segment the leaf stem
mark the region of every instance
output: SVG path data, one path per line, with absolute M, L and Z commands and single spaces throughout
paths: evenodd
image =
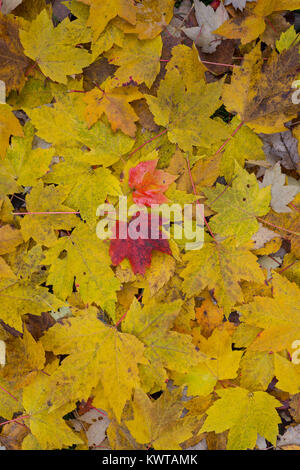
M 18 399 L 7 390 L 2 386 L 0 386 L 0 390 L 1 389 L 9 395 L 16 401 L 18 401 Z
M 1 424 L 0 422 L 0 427 L 6 424 L 13 422 L 18 422 L 20 420 L 27 419 L 25 418 L 30 418 L 30 415 L 23 415 L 21 416 L 20 416 L 16 418 L 2 422 Z
M 257 217 L 257 221 L 258 220 L 261 222 L 278 229 L 284 231 L 293 235 L 300 236 L 300 233 L 289 230 L 282 227 L 280 227 L 265 220 L 259 217 Z
M 147 144 L 151 142 L 157 138 L 164 134 L 169 130 L 167 129 L 165 129 L 150 139 L 146 141 L 137 148 L 127 156 L 130 157 L 135 153 L 142 148 Z
M 213 156 L 214 157 L 220 153 L 231 139 L 231 138 L 235 136 L 236 134 L 241 128 L 244 124 L 246 122 L 242 121 L 240 123 L 230 136 L 221 146 Z

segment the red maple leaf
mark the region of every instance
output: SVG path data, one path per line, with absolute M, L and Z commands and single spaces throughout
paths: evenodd
M 139 163 L 136 167 L 130 169 L 129 174 L 129 186 L 134 190 L 133 195 L 133 199 L 136 204 L 143 204 L 150 207 L 153 204 L 160 204 L 169 202 L 163 192 L 167 190 L 169 186 L 177 177 L 169 174 L 161 170 L 157 170 L 156 168 L 158 161 L 157 159 Z
M 145 223 L 141 224 L 139 238 L 135 239 L 132 239 L 130 233 L 130 225 L 135 221 L 138 216 L 142 218 L 143 217 L 139 213 L 133 217 L 129 223 L 117 221 L 116 224 L 116 230 L 113 238 L 111 239 L 109 251 L 113 266 L 116 266 L 122 262 L 126 257 L 129 260 L 134 274 L 139 274 L 144 275 L 147 267 L 151 266 L 152 251 L 155 250 L 160 251 L 167 254 L 172 255 L 168 240 L 162 238 L 162 233 L 159 226 L 155 231 L 156 235 L 155 239 L 151 238 L 151 214 L 145 214 Z M 123 231 L 125 227 L 126 239 L 120 238 L 120 228 L 122 223 Z

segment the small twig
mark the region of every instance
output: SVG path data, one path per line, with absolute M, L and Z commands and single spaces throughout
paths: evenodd
M 298 261 L 296 260 L 284 268 L 278 271 L 279 274 L 280 272 L 280 274 L 284 272 L 291 267 Z
M 47 212 L 12 212 L 13 215 L 51 215 L 68 214 L 66 215 L 73 214 L 80 214 L 80 212 L 79 211 L 69 212 L 64 212 L 60 211 L 54 212 L 56 211 L 50 212 L 51 211 Z

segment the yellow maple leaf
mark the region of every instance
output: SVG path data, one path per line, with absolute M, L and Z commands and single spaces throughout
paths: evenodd
M 178 70 L 175 68 L 168 72 L 165 79 L 160 82 L 157 97 L 145 95 L 147 102 L 157 124 L 168 128 L 168 138 L 173 143 L 177 143 L 184 150 L 191 152 L 193 145 L 197 146 L 209 147 L 216 141 L 223 138 L 225 140 L 228 136 L 228 132 L 225 124 L 209 118 L 220 105 L 219 97 L 221 92 L 222 81 L 218 81 L 214 83 L 206 84 L 203 79 L 193 83 L 187 88 Z M 199 119 L 201 119 L 201 127 L 199 124 Z
M 173 14 L 174 3 L 173 0 L 144 0 L 140 3 L 136 3 L 136 22 L 132 24 L 118 18 L 114 21 L 119 28 L 126 33 L 133 33 L 137 34 L 139 39 L 152 39 L 159 35 L 162 30 L 168 25 L 172 18 Z
M 51 266 L 48 274 L 47 283 L 53 286 L 54 293 L 57 297 L 64 300 L 72 294 L 74 281 L 74 277 L 76 277 L 77 290 L 85 304 L 90 304 L 94 302 L 101 307 L 115 320 L 115 303 L 117 299 L 116 292 L 120 287 L 120 283 L 111 268 L 111 260 L 108 251 L 108 246 L 103 241 L 98 239 L 94 231 L 91 231 L 85 224 L 81 223 L 69 236 L 58 239 L 56 244 L 51 247 L 48 251 L 45 258 L 44 263 Z M 59 255 L 66 254 L 63 258 Z
M 254 40 L 264 32 L 266 27 L 271 21 L 267 17 L 276 11 L 295 10 L 300 8 L 300 4 L 299 0 L 273 0 L 269 1 L 261 0 L 257 0 L 257 4 L 252 6 L 244 12 L 228 20 L 215 30 L 214 33 L 232 39 L 241 39 L 242 44 L 246 44 L 253 40 Z
M 71 446 L 75 444 L 81 444 L 82 440 L 70 429 L 63 417 L 75 408 L 75 403 L 68 403 L 54 411 L 50 411 L 50 405 L 46 398 L 48 393 L 47 386 L 52 373 L 57 368 L 58 362 L 56 359 L 45 368 L 45 373 L 39 372 L 34 382 L 24 388 L 23 395 L 23 405 L 26 413 L 29 417 L 24 421 L 29 425 L 31 433 L 37 442 L 39 447 L 45 450 L 52 450 Z M 37 444 L 35 442 L 35 449 Z
M 134 110 L 129 103 L 142 98 L 143 94 L 134 87 L 125 87 L 118 89 L 117 88 L 107 92 L 96 87 L 92 90 L 86 93 L 84 100 L 87 104 L 86 113 L 87 122 L 90 128 L 97 120 L 99 120 L 104 112 L 106 114 L 113 130 L 121 129 L 126 134 L 132 137 L 134 137 L 136 130 L 135 122 L 139 119 Z
M 133 36 L 128 35 L 125 40 L 126 47 L 122 48 L 115 46 L 109 51 L 105 55 L 109 62 L 119 67 L 112 78 L 110 78 L 101 85 L 107 91 L 108 91 L 116 87 L 120 87 L 125 85 L 145 83 L 150 89 L 154 81 L 160 70 L 160 60 L 162 48 L 162 40 L 160 36 L 150 40 L 144 40 L 142 41 Z
M 97 121 L 89 130 L 85 117 L 86 105 L 81 95 L 76 93 L 61 94 L 57 99 L 54 107 L 44 106 L 27 111 L 29 116 L 37 130 L 37 135 L 55 146 L 64 158 L 66 153 L 66 148 L 82 147 L 84 145 L 91 150 L 85 153 L 85 161 L 90 165 L 98 165 L 109 166 L 118 161 L 121 155 L 126 154 L 133 146 L 134 140 L 120 131 L 113 132 L 110 125 L 102 121 Z M 77 161 L 79 165 L 83 159 L 77 151 L 72 160 Z
M 243 351 L 232 351 L 232 336 L 224 329 L 215 329 L 211 336 L 207 339 L 203 337 L 199 336 L 198 341 L 198 347 L 201 352 L 205 354 L 207 358 L 195 366 L 190 368 L 186 374 L 180 374 L 176 371 L 173 375 L 175 384 L 186 385 L 188 388 L 188 395 L 193 396 L 198 395 L 205 396 L 212 392 L 219 379 L 220 380 L 233 379 L 237 376 L 240 360 L 243 354 Z
M 268 386 L 272 380 L 275 374 L 274 371 L 274 357 L 267 352 L 253 351 L 248 351 L 247 350 L 240 363 L 241 371 L 241 376 L 240 383 L 241 387 L 248 389 L 249 391 L 262 390 L 267 390 Z
M 13 392 L 26 386 L 33 381 L 38 373 L 38 371 L 44 369 L 45 359 L 45 355 L 43 347 L 40 342 L 36 342 L 25 326 L 24 331 L 23 338 L 16 338 L 13 340 L 7 342 L 7 363 L 1 372 L 4 379 L 10 382 L 10 390 L 12 390 L 12 384 L 13 386 Z
M 224 313 L 227 315 L 235 304 L 243 301 L 243 294 L 239 282 L 241 279 L 264 282 L 264 277 L 262 271 L 259 267 L 256 256 L 249 251 L 250 245 L 245 245 L 237 247 L 234 239 L 228 239 L 220 243 L 210 242 L 206 242 L 205 248 L 196 252 L 188 253 L 184 256 L 183 261 L 187 263 L 180 275 L 184 279 L 183 286 L 183 290 L 189 297 L 198 294 L 207 287 L 214 290 L 214 294 L 220 306 L 224 306 Z
M 170 60 L 166 66 L 166 70 L 170 71 L 176 68 L 179 72 L 183 80 L 189 88 L 196 82 L 200 80 L 205 78 L 206 67 L 201 62 L 198 51 L 194 43 L 193 42 L 192 48 L 186 46 L 182 44 L 172 47 L 172 56 Z
M 212 301 L 210 297 L 207 297 L 204 301 L 200 307 L 196 308 L 196 318 L 195 316 L 197 322 L 200 326 L 201 330 L 201 334 L 206 338 L 207 338 L 211 335 L 213 331 L 218 325 L 222 324 L 224 316 L 223 311 Z
M 109 21 L 116 17 L 117 15 L 132 24 L 136 24 L 136 6 L 133 0 L 115 0 L 112 2 L 106 2 L 102 0 L 78 0 L 90 6 L 90 12 L 87 24 L 89 26 L 93 29 L 94 35 L 94 42 L 98 38 L 105 28 Z
M 23 135 L 23 130 L 18 120 L 12 112 L 12 108 L 7 104 L 0 104 L 0 141 L 1 145 L 0 152 L 0 158 L 4 159 L 6 152 L 9 145 L 9 139 L 11 135 L 22 137 Z
M 299 393 L 300 389 L 300 368 L 299 364 L 295 364 L 291 361 L 279 354 L 275 354 L 274 357 L 275 375 L 278 381 L 276 384 L 276 388 L 287 392 L 293 395 Z
M 22 323 L 21 316 L 28 313 L 35 315 L 39 315 L 43 312 L 48 311 L 56 311 L 65 304 L 48 291 L 48 289 L 28 280 L 4 279 L 0 281 L 0 301 L 3 308 L 3 313 L 0 315 L 3 321 L 17 330 L 22 332 Z M 14 300 L 12 304 L 12 299 Z
M 65 229 L 69 230 L 78 224 L 79 220 L 73 213 L 73 209 L 63 204 L 70 190 L 70 186 L 62 186 L 56 187 L 53 185 L 44 187 L 41 180 L 26 197 L 27 210 L 29 213 L 36 212 L 41 212 L 41 214 L 32 214 L 26 215 L 21 221 L 21 229 L 24 240 L 26 241 L 32 238 L 42 245 L 51 246 L 58 239 L 55 230 L 66 228 Z
M 87 50 L 74 47 L 80 43 L 86 43 L 90 41 L 89 31 L 78 19 L 71 23 L 68 18 L 64 19 L 55 29 L 48 14 L 46 8 L 31 22 L 27 30 L 20 30 L 20 38 L 26 55 L 35 61 L 45 75 L 55 81 L 67 84 L 67 75 L 81 73 L 83 68 L 88 66 L 92 60 L 92 56 Z M 39 40 L 35 40 L 38 36 Z
M 54 373 L 49 380 L 47 386 L 48 399 L 52 402 L 51 410 L 57 409 L 69 401 L 76 400 L 89 397 L 92 389 L 101 381 L 105 396 L 119 421 L 126 401 L 130 399 L 133 388 L 139 388 L 139 382 L 138 364 L 144 364 L 148 362 L 144 355 L 144 345 L 133 335 L 125 333 L 119 333 L 117 329 L 106 325 L 98 319 L 96 312 L 92 311 L 77 317 L 71 318 L 61 324 L 57 324 L 45 333 L 42 340 L 45 350 L 52 351 L 56 354 L 68 354 L 68 356 Z
M 19 184 L 25 186 L 33 186 L 41 176 L 42 176 L 49 170 L 49 166 L 55 153 L 54 148 L 46 148 L 48 149 L 38 148 L 32 149 L 32 144 L 34 136 L 34 128 L 30 122 L 27 122 L 24 127 L 24 138 L 18 137 L 13 137 L 11 144 L 7 152 L 6 158 L 3 163 L 7 170 L 17 182 Z
M 255 175 L 248 172 L 235 163 L 234 173 L 235 177 L 232 182 L 232 186 L 227 188 L 217 182 L 216 188 L 205 188 L 203 191 L 208 200 L 208 206 L 218 213 L 211 220 L 210 224 L 212 231 L 222 236 L 235 236 L 236 242 L 239 243 L 247 242 L 259 229 L 259 224 L 256 217 L 264 215 L 270 211 L 271 191 L 270 186 L 260 189 Z
M 48 173 L 44 179 L 48 183 L 60 184 L 61 189 L 64 186 L 69 189 L 65 203 L 75 211 L 80 211 L 81 218 L 87 221 L 90 227 L 94 229 L 97 221 L 96 216 L 96 211 L 99 205 L 105 202 L 108 195 L 117 196 L 122 194 L 119 180 L 113 175 L 109 169 L 101 167 L 93 169 L 91 166 L 92 161 L 103 161 L 102 155 L 95 154 L 92 152 L 84 152 L 75 148 L 62 150 L 63 160 L 53 166 L 52 171 Z M 116 137 L 115 142 L 115 151 L 124 143 L 122 136 L 120 132 Z M 115 152 L 110 155 L 111 161 L 115 161 Z M 103 154 L 107 155 L 105 149 Z M 116 158 L 119 159 L 119 154 Z
M 253 449 L 257 440 L 258 433 L 259 434 L 275 445 L 278 431 L 278 425 L 281 421 L 275 407 L 281 407 L 281 402 L 265 392 L 258 391 L 253 393 L 239 387 L 216 391 L 220 397 L 207 411 L 207 418 L 201 430 L 203 432 L 208 432 L 213 431 L 219 433 L 229 429 L 227 450 L 245 450 L 248 448 Z
M 9 225 L 3 225 L 0 229 L 0 255 L 6 254 L 11 252 L 15 250 L 15 248 L 23 242 L 23 238 L 20 230 L 17 229 Z
M 154 300 L 148 302 L 143 308 L 135 298 L 122 324 L 122 331 L 135 335 L 146 346 L 145 355 L 149 360 L 150 364 L 142 367 L 145 372 L 155 377 L 158 382 L 164 375 L 164 368 L 184 372 L 190 364 L 195 364 L 199 361 L 199 356 L 192 342 L 191 336 L 169 330 L 180 311 L 182 302 L 179 300 L 167 303 L 158 303 Z M 188 356 L 190 362 L 185 361 Z
M 184 403 L 181 399 L 182 395 L 182 390 L 172 391 L 174 392 L 165 391 L 157 400 L 153 400 L 146 395 L 142 390 L 136 388 L 132 405 L 134 417 L 130 420 L 124 422 L 134 438 L 140 443 L 150 446 L 157 450 L 162 450 L 166 449 L 174 450 L 178 450 L 182 449 L 179 444 L 192 437 L 192 431 L 196 428 L 197 417 L 182 417 Z
M 246 160 L 256 160 L 258 161 L 265 160 L 265 155 L 262 148 L 263 144 L 259 136 L 252 131 L 249 127 L 244 125 L 239 130 L 230 140 L 226 145 L 222 154 L 219 171 L 225 178 L 229 185 L 234 176 L 235 168 L 235 160 L 243 168 Z M 240 124 L 240 122 L 235 116 L 229 124 L 232 133 Z
M 22 398 L 22 390 L 18 390 L 13 392 L 9 390 L 11 390 L 11 383 L 0 376 L 0 410 L 1 416 L 8 420 L 13 418 L 14 413 L 23 411 L 21 396 Z
M 300 288 L 294 283 L 289 282 L 286 278 L 274 272 L 272 281 L 273 291 L 273 297 L 255 297 L 253 302 L 247 305 L 243 305 L 238 309 L 242 314 L 242 319 L 245 323 L 264 329 L 249 347 L 249 349 L 257 351 L 280 351 L 286 348 L 292 353 L 292 342 L 300 338 L 300 311 L 298 301 L 300 298 Z

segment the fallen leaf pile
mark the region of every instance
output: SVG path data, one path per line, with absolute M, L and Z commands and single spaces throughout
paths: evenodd
M 300 0 L 242 0 L 178 2 L 171 0 L 5 0 L 0 6 L 0 448 L 29 450 L 78 449 L 246 449 L 299 448 L 300 358 L 300 117 L 300 104 L 295 104 L 296 82 L 300 77 L 300 41 L 294 23 Z M 150 208 L 159 204 L 191 204 L 190 224 L 205 231 L 202 249 L 189 250 L 187 234 L 174 236 L 182 221 L 174 214 L 160 220 L 155 239 L 151 231 Z M 142 212 L 117 220 L 115 238 L 97 236 L 103 217 L 99 205 L 114 213 L 124 196 Z M 122 235 L 139 223 L 143 226 L 136 240 Z M 195 220 L 198 203 L 205 205 L 201 220 Z M 165 237 L 168 223 L 170 238 Z

